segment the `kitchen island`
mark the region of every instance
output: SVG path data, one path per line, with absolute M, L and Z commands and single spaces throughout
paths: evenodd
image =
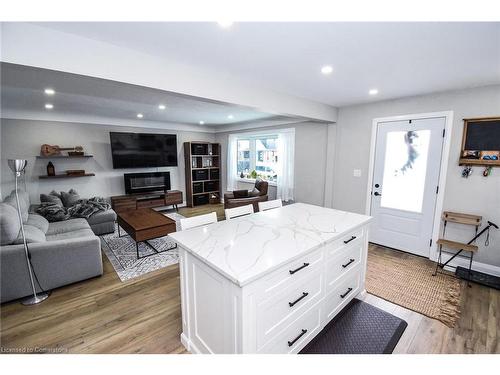
M 372 217 L 300 203 L 171 234 L 179 247 L 181 287 L 182 321 L 181 342 L 192 353 L 297 353 L 353 298 L 365 292 L 364 282 L 366 270 L 368 227 Z

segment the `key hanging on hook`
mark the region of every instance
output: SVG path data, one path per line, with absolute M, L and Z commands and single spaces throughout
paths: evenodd
M 492 168 L 491 166 L 487 166 L 483 172 L 483 176 L 486 177 L 487 177 L 491 174 Z

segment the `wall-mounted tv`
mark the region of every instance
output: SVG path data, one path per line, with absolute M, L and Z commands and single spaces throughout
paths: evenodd
M 110 132 L 110 140 L 112 153 L 113 169 L 126 168 L 141 168 L 154 167 L 177 166 L 177 142 L 176 135 L 167 134 L 134 133 L 122 132 Z

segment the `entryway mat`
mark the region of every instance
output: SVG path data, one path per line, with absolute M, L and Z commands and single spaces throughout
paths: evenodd
M 405 321 L 370 304 L 364 302 L 357 299 L 354 299 L 299 353 L 301 354 L 388 354 L 392 353 L 407 326 Z
M 470 281 L 476 283 L 489 287 L 500 290 L 500 277 L 495 276 L 472 270 L 471 273 Z M 456 272 L 455 271 L 456 276 L 462 278 L 460 279 L 468 280 L 469 276 L 469 273 L 468 269 L 461 267 L 457 267 Z

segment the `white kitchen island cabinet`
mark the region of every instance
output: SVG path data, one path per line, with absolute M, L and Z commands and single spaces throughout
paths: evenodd
M 296 203 L 288 206 L 171 234 L 179 247 L 181 287 L 182 321 L 181 342 L 192 353 L 298 353 L 353 298 L 365 292 L 365 277 L 370 217 L 301 203 Z

